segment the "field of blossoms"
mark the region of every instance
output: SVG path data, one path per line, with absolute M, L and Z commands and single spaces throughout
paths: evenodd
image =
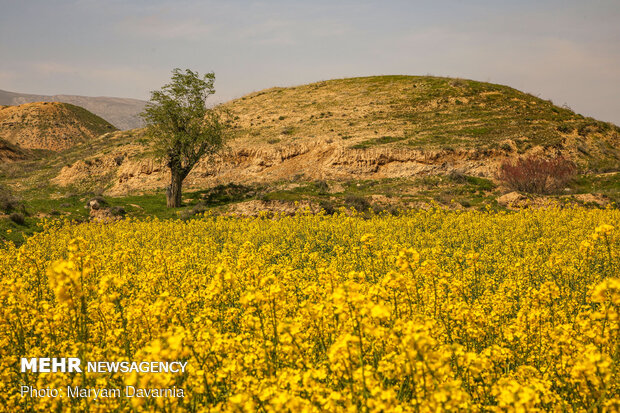
M 304 214 L 280 218 L 203 217 L 189 221 L 125 220 L 109 224 L 73 224 L 51 223 L 20 246 L 0 245 L 0 411 L 262 411 L 266 412 L 301 411 L 423 412 L 430 411 L 618 411 L 620 407 L 620 211 L 569 208 L 510 212 L 449 211 L 438 209 L 377 216 L 338 213 L 332 216 Z M 78 357 L 83 360 L 187 361 L 187 373 L 20 373 L 20 357 Z M 18 389 L 24 384 L 40 388 L 65 388 L 69 385 L 104 388 L 184 388 L 184 398 L 44 398 L 22 397 Z

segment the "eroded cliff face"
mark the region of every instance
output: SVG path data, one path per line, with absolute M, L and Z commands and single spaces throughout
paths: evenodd
M 204 159 L 193 169 L 184 183 L 186 189 L 198 189 L 220 184 L 235 183 L 239 184 L 260 183 L 266 184 L 284 181 L 311 180 L 379 179 L 439 174 L 447 174 L 454 171 L 471 175 L 493 178 L 499 162 L 507 158 L 503 151 L 457 150 L 420 150 L 397 148 L 352 149 L 335 142 L 317 141 L 273 146 L 261 146 L 245 147 L 233 145 L 218 155 Z M 164 164 L 152 158 L 139 157 L 140 151 L 123 148 L 123 152 L 114 152 L 89 160 L 82 160 L 64 168 L 52 182 L 62 186 L 91 184 L 98 183 L 100 187 L 107 187 L 106 194 L 114 196 L 155 190 L 168 186 L 169 172 Z

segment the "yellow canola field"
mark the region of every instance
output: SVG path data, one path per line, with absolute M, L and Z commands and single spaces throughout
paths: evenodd
M 0 410 L 5 411 L 263 411 L 267 412 L 338 411 L 619 411 L 620 211 L 575 209 L 503 212 L 412 211 L 399 216 L 299 215 L 294 217 L 266 218 L 205 217 L 190 221 L 126 220 L 111 224 L 50 224 L 20 247 L 0 245 Z M 20 373 L 21 357 L 79 357 L 84 364 L 88 361 L 187 361 L 187 373 Z M 20 386 L 25 384 L 37 389 L 77 387 L 100 389 L 184 389 L 184 397 L 21 397 Z

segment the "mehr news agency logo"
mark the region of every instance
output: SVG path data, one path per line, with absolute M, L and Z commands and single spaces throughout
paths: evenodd
M 106 361 L 89 361 L 84 368 L 80 359 L 75 357 L 63 358 L 54 358 L 45 357 L 41 358 L 21 358 L 21 373 L 81 373 L 85 371 L 91 373 L 159 373 L 185 374 L 188 362 L 178 361 L 165 362 L 159 361 L 148 361 L 136 362 L 122 361 L 118 362 Z M 173 397 L 184 398 L 185 390 L 177 387 L 165 388 L 141 388 L 133 386 L 126 386 L 122 388 L 103 388 L 72 386 L 64 388 L 38 388 L 27 385 L 21 385 L 20 393 L 22 397 L 38 398 L 43 397 L 66 397 L 89 398 L 95 399 L 105 397 Z

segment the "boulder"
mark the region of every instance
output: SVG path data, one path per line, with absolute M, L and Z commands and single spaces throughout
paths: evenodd
M 530 203 L 527 197 L 519 192 L 514 191 L 503 195 L 497 198 L 497 202 L 501 205 L 505 207 L 521 207 L 526 206 Z

